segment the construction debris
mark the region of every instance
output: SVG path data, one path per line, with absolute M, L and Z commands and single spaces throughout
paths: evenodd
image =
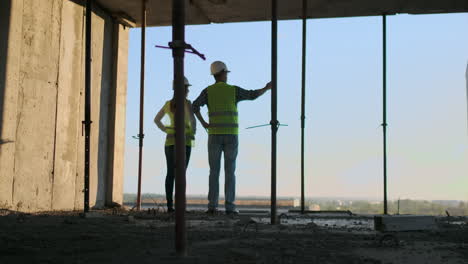
M 384 215 L 380 216 L 374 216 L 374 226 L 375 230 L 383 232 L 400 231 L 416 231 L 433 230 L 437 229 L 436 220 L 434 216 L 426 216 L 404 215 Z

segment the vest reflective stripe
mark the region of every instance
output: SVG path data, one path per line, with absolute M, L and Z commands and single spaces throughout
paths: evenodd
M 212 128 L 238 128 L 238 124 L 213 124 L 211 123 L 209 127 Z
M 175 145 L 175 128 L 174 123 L 175 125 L 174 113 L 171 112 L 170 107 L 170 101 L 167 101 L 164 107 L 165 112 L 168 116 L 170 121 L 170 125 L 166 127 L 166 137 L 165 146 L 168 146 Z M 193 132 L 191 127 L 190 116 L 186 114 L 185 119 L 185 126 L 186 142 L 186 146 L 193 146 L 194 144 L 194 137 Z M 186 109 L 186 113 L 187 113 L 188 113 L 189 109 Z
M 213 112 L 209 113 L 210 118 L 211 117 L 218 116 L 238 116 L 238 112 L 230 111 L 220 111 L 218 112 Z
M 236 102 L 236 87 L 227 84 L 223 82 L 219 82 L 213 85 L 212 85 L 207 88 L 208 97 L 209 121 L 210 126 L 208 129 L 208 134 L 221 134 L 234 135 L 238 134 L 238 112 Z
M 194 135 L 186 134 L 186 140 L 193 140 L 195 139 Z M 175 138 L 175 134 L 167 134 L 166 137 L 166 139 L 173 139 Z
M 175 127 L 166 126 L 165 129 L 166 127 L 166 131 L 169 130 L 173 130 L 175 133 Z M 186 128 L 185 126 L 186 129 L 191 129 L 191 126 L 190 126 L 186 124 Z

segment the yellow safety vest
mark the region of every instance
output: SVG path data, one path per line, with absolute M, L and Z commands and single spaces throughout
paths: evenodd
M 209 125 L 208 133 L 213 135 L 220 134 L 238 135 L 238 112 L 236 102 L 236 87 L 222 82 L 217 82 L 216 84 L 212 85 L 207 88 L 208 95 Z
M 166 128 L 166 139 L 165 146 L 170 146 L 175 145 L 175 118 L 174 113 L 171 111 L 170 106 L 170 102 L 172 101 L 167 101 L 164 106 L 164 111 L 169 117 L 170 123 Z M 193 146 L 194 144 L 194 137 L 193 130 L 191 125 L 189 111 L 187 103 L 185 103 L 185 130 L 186 142 L 186 146 Z

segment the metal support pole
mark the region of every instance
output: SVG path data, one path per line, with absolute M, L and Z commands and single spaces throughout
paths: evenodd
M 272 24 L 271 31 L 272 29 L 271 44 L 271 81 L 272 85 L 271 102 L 271 122 L 270 122 L 272 131 L 271 152 L 271 225 L 276 224 L 277 220 L 277 210 L 276 206 L 277 200 L 276 194 L 277 194 L 276 182 L 277 174 L 277 137 L 278 125 L 279 123 L 277 119 L 277 30 L 277 0 L 272 0 L 272 16 L 271 20 Z
M 384 215 L 388 214 L 387 201 L 387 134 L 386 136 L 387 128 L 387 99 L 386 82 L 387 76 L 386 65 L 386 58 L 387 54 L 386 49 L 386 15 L 382 15 L 383 27 L 383 121 L 382 125 L 383 129 L 383 172 L 384 180 L 383 178 L 384 184 Z
M 303 0 L 302 15 L 302 75 L 302 82 L 301 105 L 301 213 L 304 214 L 305 208 L 305 164 L 304 166 L 305 158 L 304 152 L 305 138 L 305 102 L 306 70 L 306 44 L 307 22 L 307 0 Z
M 142 0 L 142 4 L 141 15 L 142 19 L 141 38 L 141 59 L 140 82 L 140 92 L 139 127 L 139 132 L 138 136 L 139 140 L 139 152 L 138 175 L 138 181 L 137 204 L 137 210 L 141 210 L 141 195 L 142 173 L 143 146 L 144 134 L 144 100 L 145 78 L 145 51 L 146 29 L 146 0 Z
M 176 111 L 175 116 L 175 140 L 176 164 L 175 173 L 176 177 L 175 182 L 175 216 L 176 220 L 175 227 L 175 246 L 177 254 L 182 256 L 186 255 L 186 230 L 185 221 L 186 199 L 186 178 L 185 161 L 186 157 L 185 127 L 185 106 L 184 69 L 184 57 L 186 45 L 185 42 L 185 0 L 173 0 L 172 18 L 173 34 L 173 40 L 170 46 L 173 48 L 174 72 L 174 80 Z
M 466 74 L 465 72 L 466 84 L 466 96 L 467 102 L 466 100 L 467 114 L 467 135 L 468 133 L 468 65 L 467 63 Z
M 85 154 L 84 161 L 85 159 L 84 168 L 84 211 L 85 213 L 89 211 L 89 200 L 90 166 L 90 146 L 91 118 L 91 59 L 91 34 L 92 26 L 91 28 L 92 20 L 91 21 L 92 13 L 92 0 L 87 0 L 86 5 L 86 20 L 85 25 L 86 31 L 85 42 L 86 40 L 85 47 L 86 51 L 85 52 L 85 120 L 82 122 L 85 128 Z

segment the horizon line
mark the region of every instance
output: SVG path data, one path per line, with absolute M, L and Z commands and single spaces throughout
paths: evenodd
M 314 197 L 306 196 L 305 199 L 332 199 L 336 200 L 340 199 L 353 200 L 365 200 L 384 201 L 380 198 L 370 197 L 351 197 L 329 196 L 320 196 Z M 468 201 L 468 200 L 458 199 L 430 199 L 408 198 L 401 198 L 403 199 L 396 198 L 392 198 L 391 201 L 405 200 L 426 201 Z M 269 199 L 271 196 L 251 195 L 239 195 L 235 198 L 254 198 Z M 277 196 L 277 198 L 282 199 L 300 199 L 300 196 Z M 189 194 L 185 197 L 206 197 L 206 194 Z M 165 194 L 155 193 L 142 193 L 142 195 L 150 195 L 165 196 Z M 137 195 L 137 193 L 124 193 L 124 195 Z M 225 197 L 220 195 L 220 199 Z

